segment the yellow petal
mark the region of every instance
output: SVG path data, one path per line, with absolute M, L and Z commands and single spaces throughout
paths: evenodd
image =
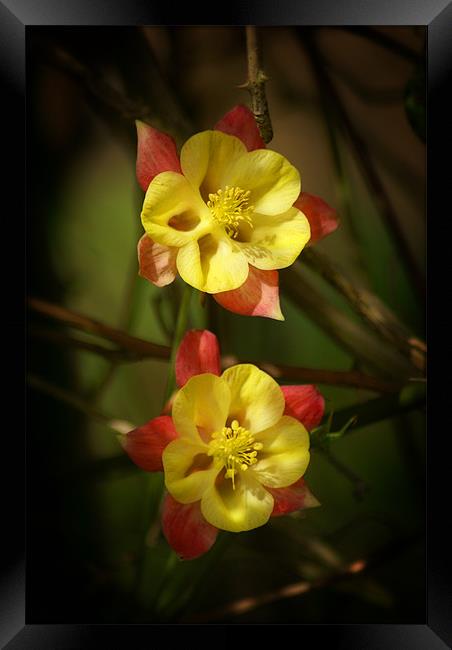
M 181 438 L 185 438 L 199 444 L 202 440 L 209 441 L 212 433 L 221 430 L 225 425 L 229 410 L 231 396 L 229 386 L 222 378 L 209 373 L 193 376 L 177 394 L 172 407 L 172 416 L 175 427 Z
M 308 432 L 298 420 L 289 416 L 283 416 L 277 424 L 257 435 L 256 440 L 263 445 L 263 449 L 258 452 L 258 462 L 249 468 L 253 475 L 263 484 L 272 488 L 281 488 L 291 485 L 300 479 L 306 471 L 310 459 L 309 448 L 310 441 Z
M 270 493 L 265 490 L 262 485 L 246 472 L 241 472 L 236 476 L 234 491 L 231 479 L 224 479 L 218 484 L 211 484 L 201 498 L 201 511 L 206 520 L 212 525 L 220 529 L 233 532 L 247 531 L 263 525 L 268 521 L 273 509 L 274 500 Z
M 195 192 L 186 179 L 180 174 L 168 171 L 158 174 L 152 181 L 147 190 L 141 215 L 143 226 L 150 238 L 159 243 L 168 246 L 180 247 L 188 242 L 198 238 L 210 230 L 212 221 L 211 214 L 205 203 L 200 199 L 199 193 Z
M 208 130 L 194 135 L 183 146 L 181 152 L 181 168 L 186 178 L 195 188 L 199 188 L 203 199 L 207 202 L 209 193 L 215 193 L 223 186 L 223 180 L 230 166 L 237 160 L 248 153 L 245 145 L 237 138 L 219 131 Z
M 294 207 L 280 215 L 271 215 L 253 214 L 253 229 L 246 227 L 241 228 L 240 246 L 250 264 L 262 270 L 280 269 L 289 266 L 293 263 L 310 239 L 310 225 L 305 215 Z
M 172 496 L 181 503 L 191 503 L 199 500 L 206 491 L 214 482 L 219 470 L 214 464 L 211 457 L 207 455 L 207 445 L 193 443 L 192 441 L 179 438 L 170 443 L 163 451 L 162 458 L 165 475 L 165 485 Z
M 270 427 L 278 422 L 282 416 L 285 405 L 284 396 L 277 382 L 267 374 L 252 364 L 240 364 L 224 370 L 222 377 L 229 386 L 231 391 L 231 402 L 229 410 L 229 420 L 237 419 L 241 426 L 253 433 L 261 431 Z
M 178 271 L 184 281 L 201 291 L 209 293 L 217 293 L 238 288 L 245 282 L 248 276 L 248 261 L 238 245 L 216 228 L 215 232 L 206 235 L 197 241 L 189 242 L 179 250 L 176 262 Z
M 251 192 L 249 201 L 257 213 L 278 215 L 288 210 L 294 203 L 299 195 L 301 187 L 300 177 L 297 169 L 288 162 L 282 155 L 270 150 L 255 150 L 240 157 L 227 169 L 223 178 L 223 185 L 238 187 Z

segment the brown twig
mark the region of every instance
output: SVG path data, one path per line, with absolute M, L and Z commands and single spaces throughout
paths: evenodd
M 86 415 L 90 418 L 99 422 L 105 425 L 116 433 L 124 434 L 135 428 L 134 425 L 124 420 L 116 419 L 106 415 L 93 407 L 87 402 L 70 392 L 52 384 L 37 376 L 30 374 L 27 378 L 27 382 L 31 387 L 71 406 Z
M 378 209 L 382 216 L 386 225 L 392 236 L 399 253 L 412 277 L 414 284 L 422 299 L 425 300 L 425 280 L 420 271 L 414 255 L 408 243 L 392 203 L 383 185 L 366 143 L 356 129 L 347 112 L 340 96 L 331 80 L 315 40 L 309 32 L 303 32 L 299 37 L 300 42 L 306 49 L 310 57 L 313 69 L 318 81 L 319 87 L 325 93 L 328 104 L 334 108 L 339 123 L 350 142 L 354 153 L 369 187 Z
M 187 623 L 193 623 L 214 622 L 218 620 L 241 615 L 273 602 L 287 598 L 296 597 L 318 589 L 327 588 L 337 583 L 368 571 L 383 564 L 387 561 L 393 561 L 400 554 L 423 539 L 423 534 L 415 533 L 387 545 L 368 558 L 359 558 L 324 577 L 314 581 L 300 581 L 260 595 L 246 597 L 232 602 L 214 610 L 200 612 L 183 618 L 180 622 Z
M 232 616 L 239 616 L 273 602 L 287 598 L 299 596 L 313 590 L 332 585 L 338 581 L 363 571 L 366 565 L 363 561 L 357 561 L 352 563 L 340 571 L 320 580 L 311 582 L 305 581 L 301 581 L 287 585 L 279 589 L 256 596 L 246 597 L 232 602 L 221 608 L 197 614 L 192 616 L 188 619 L 184 619 L 180 622 L 189 622 L 198 623 L 214 621 Z
M 31 337 L 51 342 L 59 347 L 76 349 L 93 353 L 106 359 L 111 362 L 120 363 L 125 361 L 125 351 L 117 348 L 108 347 L 102 344 L 87 341 L 75 336 L 70 335 L 65 332 L 53 329 L 41 327 L 37 327 L 33 325 L 28 328 L 28 332 Z
M 366 322 L 386 340 L 395 345 L 400 351 L 406 355 L 418 370 L 425 372 L 426 361 L 425 357 L 426 349 L 425 343 L 410 334 L 397 317 L 376 295 L 364 289 L 358 288 L 352 284 L 337 266 L 331 262 L 327 256 L 318 250 L 308 248 L 303 251 L 302 260 L 312 269 L 319 273 L 327 282 L 341 293 Z
M 262 61 L 260 37 L 256 26 L 246 26 L 246 33 L 247 52 L 248 70 L 248 80 L 242 87 L 246 88 L 250 93 L 251 99 L 252 110 L 261 135 L 265 143 L 269 143 L 273 137 L 273 132 L 265 90 L 265 83 L 268 79 L 262 68 Z
M 285 294 L 303 310 L 304 314 L 326 332 L 330 337 L 351 354 L 352 358 L 362 364 L 373 369 L 382 377 L 396 383 L 405 383 L 415 372 L 412 363 L 394 347 L 386 344 L 372 331 L 365 327 L 329 301 L 325 300 L 324 294 L 318 290 L 301 262 L 295 262 L 292 266 L 284 270 L 281 274 L 280 282 Z
M 137 360 L 151 357 L 161 359 L 168 359 L 170 352 L 168 346 L 159 345 L 127 334 L 121 330 L 111 327 L 95 320 L 63 307 L 37 299 L 31 298 L 28 302 L 30 308 L 35 311 L 51 318 L 70 327 L 101 336 L 118 345 L 125 352 L 130 355 L 130 360 Z
M 31 328 L 30 334 L 43 337 L 59 345 L 64 345 L 66 341 L 70 346 L 96 353 L 115 361 L 132 362 L 150 358 L 169 359 L 171 349 L 167 346 L 159 345 L 130 335 L 66 308 L 33 298 L 29 300 L 29 305 L 32 310 L 68 326 L 87 332 L 98 335 L 116 344 L 119 348 L 113 349 L 97 344 L 89 343 L 73 337 L 67 337 L 39 328 Z M 402 383 L 386 381 L 357 371 L 338 371 L 288 366 L 261 361 L 255 363 L 276 379 L 295 381 L 305 383 L 319 383 L 352 387 L 383 393 L 393 393 L 401 388 Z M 224 368 L 244 361 L 231 356 L 223 357 L 222 364 Z
M 222 366 L 226 368 L 239 363 L 245 363 L 249 362 L 254 363 L 274 378 L 289 381 L 295 381 L 303 383 L 308 383 L 332 385 L 351 387 L 357 387 L 380 393 L 394 393 L 401 389 L 402 383 L 386 381 L 354 370 L 348 371 L 340 371 L 310 368 L 290 366 L 279 364 L 268 363 L 264 361 L 251 361 L 241 360 L 232 356 L 222 358 Z

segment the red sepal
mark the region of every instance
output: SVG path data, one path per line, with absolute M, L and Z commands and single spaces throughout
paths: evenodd
M 136 173 L 138 182 L 144 191 L 146 191 L 153 178 L 158 174 L 165 171 L 172 171 L 181 173 L 180 163 L 174 139 L 169 135 L 162 132 L 141 121 L 137 120 L 136 123 L 138 140 L 137 147 Z
M 189 504 L 181 504 L 174 499 L 170 494 L 167 494 L 164 501 L 162 515 L 162 529 L 167 541 L 180 558 L 185 560 L 194 559 L 204 554 L 211 548 L 215 541 L 219 530 L 213 526 L 204 519 L 200 509 L 200 501 Z
M 314 385 L 289 385 L 287 386 L 281 386 L 284 396 L 286 404 L 284 414 L 291 416 L 299 420 L 305 427 L 309 431 L 319 425 L 323 417 L 325 409 L 325 401 L 322 395 Z
M 119 436 L 119 440 L 123 448 L 135 464 L 139 467 L 147 471 L 163 471 L 162 456 L 163 451 L 168 444 L 178 436 L 171 417 L 164 415 L 155 418 L 126 434 Z
M 336 211 L 332 208 L 322 199 L 314 195 L 302 192 L 293 206 L 301 211 L 305 215 L 309 222 L 311 230 L 311 237 L 307 245 L 311 245 L 327 236 L 337 229 L 339 222 L 339 218 Z
M 178 349 L 175 362 L 176 380 L 178 386 L 182 387 L 192 376 L 205 373 L 211 373 L 219 376 L 221 372 L 220 350 L 217 337 L 211 332 L 207 330 L 190 330 L 184 336 Z
M 268 317 L 278 320 L 284 320 L 280 307 L 279 296 L 279 278 L 278 271 L 274 270 L 260 270 L 250 265 L 248 277 L 244 284 L 237 289 L 212 294 L 217 303 L 232 312 L 243 315 Z
M 214 128 L 230 135 L 238 137 L 244 144 L 249 151 L 257 149 L 265 148 L 265 143 L 261 136 L 254 116 L 250 109 L 243 105 L 237 105 L 227 113 L 217 123 Z
M 274 506 L 271 516 L 280 516 L 288 514 L 295 511 L 311 507 L 315 507 L 320 505 L 317 499 L 312 495 L 303 478 L 300 478 L 297 482 L 290 486 L 285 488 L 266 488 L 272 495 L 274 499 Z
M 155 285 L 161 287 L 165 286 L 173 282 L 177 273 L 176 260 L 178 249 L 174 247 L 168 247 L 155 242 L 145 234 L 139 239 L 138 246 L 139 275 L 153 283 Z

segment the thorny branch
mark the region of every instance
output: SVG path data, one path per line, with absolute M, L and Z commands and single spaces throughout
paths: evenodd
M 247 89 L 250 93 L 252 110 L 261 135 L 265 143 L 269 143 L 273 137 L 273 132 L 265 90 L 265 83 L 268 79 L 262 68 L 262 59 L 260 39 L 257 26 L 246 26 L 246 33 L 247 52 L 248 70 L 248 80 L 242 87 Z

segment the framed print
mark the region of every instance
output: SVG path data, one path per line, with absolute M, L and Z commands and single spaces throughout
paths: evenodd
M 0 1 L 1 68 L 5 90 L 6 232 L 4 261 L 7 383 L 26 393 L 25 408 L 6 401 L 5 550 L 2 584 L 1 642 L 7 648 L 142 647 L 154 633 L 209 633 L 213 626 L 302 626 L 303 637 L 344 648 L 446 648 L 452 641 L 450 618 L 451 586 L 444 573 L 446 550 L 444 500 L 447 457 L 429 417 L 445 412 L 446 386 L 430 388 L 427 411 L 427 307 L 433 304 L 426 284 L 427 238 L 445 210 L 446 167 L 435 156 L 444 147 L 447 104 L 442 90 L 450 75 L 450 6 L 446 0 L 427 3 L 330 2 L 233 5 L 215 17 L 194 7 L 171 16 L 172 8 L 138 3 Z M 445 272 L 435 270 L 447 257 L 441 243 L 429 257 L 429 282 L 443 287 Z M 448 340 L 445 319 L 443 329 L 432 343 Z

